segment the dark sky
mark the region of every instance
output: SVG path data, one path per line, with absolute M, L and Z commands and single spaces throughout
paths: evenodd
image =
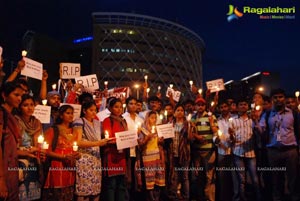
M 196 32 L 204 41 L 206 45 L 203 68 L 204 76 L 204 81 L 220 78 L 224 78 L 225 82 L 232 79 L 237 80 L 258 71 L 270 71 L 281 72 L 281 86 L 290 92 L 300 89 L 299 83 L 300 69 L 300 9 L 300 1 L 296 0 L 272 1 L 261 0 L 233 1 L 207 0 L 154 0 L 150 1 L 138 0 L 50 0 L 4 0 L 1 6 L 0 19 L 0 44 L 4 49 L 4 56 L 11 58 L 20 52 L 22 45 L 21 40 L 26 30 L 32 30 L 36 32 L 46 34 L 54 38 L 65 42 L 86 36 L 92 35 L 92 25 L 91 12 L 127 12 L 148 15 L 165 19 L 176 22 Z M 245 14 L 240 19 L 227 22 L 228 4 L 236 5 L 241 12 L 243 6 L 260 7 L 291 7 L 296 6 L 296 19 L 286 20 L 261 20 L 257 14 Z

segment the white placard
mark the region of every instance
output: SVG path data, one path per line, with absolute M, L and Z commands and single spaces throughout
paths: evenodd
M 158 135 L 158 137 L 164 137 L 164 139 L 171 138 L 175 137 L 175 131 L 173 126 L 174 125 L 170 123 L 168 124 L 164 124 L 156 126 L 157 131 Z
M 21 75 L 22 75 L 37 79 L 42 80 L 43 68 L 43 64 L 28 58 L 24 57 L 23 59 L 25 60 L 25 65 L 22 71 L 21 70 Z
M 60 78 L 63 79 L 71 79 L 73 78 L 80 77 L 80 73 L 81 69 L 80 63 L 60 63 Z
M 60 106 L 65 105 L 69 105 L 73 107 L 74 109 L 74 115 L 73 120 L 78 119 L 76 118 L 80 118 L 81 110 L 81 108 L 82 106 L 78 104 L 71 104 L 65 103 L 61 103 Z
M 174 101 L 179 102 L 181 94 L 181 92 L 180 91 L 176 91 L 173 89 L 169 87 L 167 88 L 166 97 L 169 97 L 169 95 L 167 94 L 172 93 L 173 99 Z
M 34 111 L 33 116 L 34 116 L 41 121 L 41 123 L 47 124 L 50 123 L 51 107 L 49 106 L 40 105 L 36 105 Z
M 3 49 L 0 45 L 0 63 L 2 59 L 2 55 Z
M 136 146 L 137 144 L 138 146 L 137 137 L 137 131 L 135 130 L 131 130 L 127 131 L 121 132 L 117 132 L 115 133 L 116 139 L 116 143 L 118 151 L 119 150 Z
M 99 89 L 98 79 L 97 78 L 96 74 L 91 74 L 93 75 L 83 76 L 75 78 L 76 83 L 81 84 L 84 86 L 85 90 L 92 91 Z
M 223 90 L 225 90 L 224 82 L 223 79 L 218 79 L 214 80 L 206 82 L 207 88 L 208 89 L 210 89 L 210 92 L 215 92 Z

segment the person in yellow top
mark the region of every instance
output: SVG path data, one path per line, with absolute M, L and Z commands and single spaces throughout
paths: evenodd
M 138 141 L 143 163 L 142 164 L 144 165 L 137 169 L 138 179 L 138 183 L 141 183 L 141 176 L 144 172 L 146 190 L 147 192 L 147 200 L 159 200 L 160 192 L 160 187 L 165 186 L 165 178 L 164 161 L 164 157 L 163 150 L 161 145 L 163 142 L 163 138 L 159 138 L 157 134 L 156 128 L 156 124 L 157 116 L 155 111 L 151 111 L 147 113 L 144 124 L 142 126 Z

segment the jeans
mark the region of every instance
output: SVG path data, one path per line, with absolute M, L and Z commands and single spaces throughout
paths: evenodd
M 238 197 L 238 182 L 237 175 L 236 171 L 235 171 L 231 169 L 234 165 L 233 164 L 233 156 L 231 155 L 224 155 L 218 154 L 217 173 L 217 177 L 219 192 L 216 194 L 219 195 L 218 200 L 221 201 L 225 201 L 232 200 L 232 198 L 237 197 Z M 226 169 L 224 171 L 223 167 L 224 168 Z
M 195 196 L 197 200 L 215 201 L 215 163 L 216 155 L 214 150 L 208 151 L 199 151 L 193 150 L 192 153 L 192 160 L 194 168 L 196 168 L 199 170 L 194 171 L 193 180 L 192 182 L 194 186 L 193 191 L 193 196 Z
M 241 157 L 234 155 L 234 164 L 236 167 L 237 168 L 238 184 L 239 200 L 243 200 L 242 201 L 246 200 L 245 192 L 246 178 L 246 172 L 245 170 L 249 171 L 250 177 L 251 177 L 251 181 L 255 191 L 256 199 L 257 201 L 261 200 L 261 196 L 259 186 L 257 173 L 256 168 L 256 160 L 255 158 L 251 158 Z
M 174 157 L 174 175 L 172 178 L 171 187 L 170 185 L 171 193 L 171 200 L 178 200 L 177 193 L 177 189 L 179 184 L 181 184 L 181 194 L 183 199 L 185 200 L 189 200 L 189 169 L 188 171 L 189 165 L 189 161 L 186 161 L 186 165 L 185 163 L 182 167 L 180 166 L 179 165 L 179 159 L 178 157 Z
M 279 168 L 278 170 L 271 171 L 272 177 L 273 193 L 273 201 L 281 200 L 285 199 L 283 198 L 284 190 L 284 178 L 284 174 L 286 174 L 288 191 L 288 195 L 289 199 L 294 200 L 298 200 L 297 191 L 296 183 L 297 185 L 298 165 L 298 156 L 297 149 L 295 146 L 294 148 L 288 149 L 284 149 L 268 148 L 268 155 L 270 167 L 275 168 Z M 280 168 L 283 168 L 283 169 L 280 170 Z

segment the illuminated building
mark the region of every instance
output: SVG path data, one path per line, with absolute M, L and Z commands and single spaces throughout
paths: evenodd
M 197 34 L 182 25 L 162 19 L 143 15 L 124 13 L 118 13 L 101 12 L 92 14 L 93 20 L 93 49 L 92 72 L 97 74 L 100 85 L 105 81 L 109 81 L 109 87 L 116 86 L 128 86 L 133 88 L 134 84 L 144 82 L 144 75 L 148 76 L 149 84 L 151 89 L 150 93 L 156 92 L 158 86 L 161 86 L 164 92 L 169 84 L 173 84 L 175 89 L 180 91 L 184 94 L 190 90 L 189 80 L 193 80 L 194 84 L 201 87 L 203 83 L 202 70 L 202 54 L 204 50 L 204 42 Z

